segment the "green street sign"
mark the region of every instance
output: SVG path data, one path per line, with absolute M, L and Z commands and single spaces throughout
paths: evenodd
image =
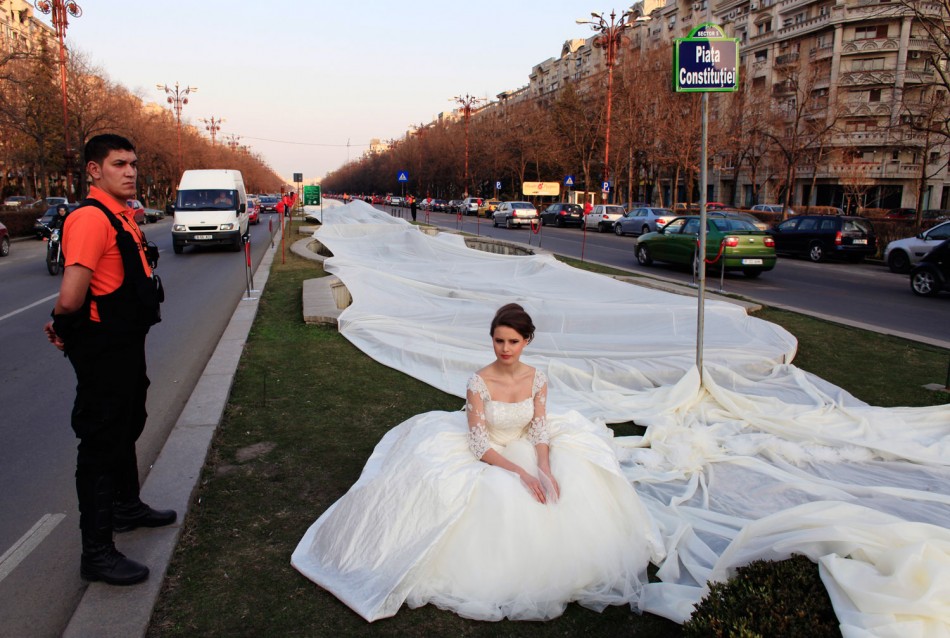
M 304 205 L 321 205 L 321 186 L 317 185 L 307 185 L 303 187 L 303 195 Z

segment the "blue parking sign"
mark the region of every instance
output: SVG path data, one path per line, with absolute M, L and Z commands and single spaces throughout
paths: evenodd
M 603 181 L 602 184 L 602 191 L 606 193 L 606 192 L 610 192 L 610 182 L 608 181 Z

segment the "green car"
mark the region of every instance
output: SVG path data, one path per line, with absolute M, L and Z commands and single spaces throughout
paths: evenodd
M 748 221 L 732 218 L 708 217 L 707 222 L 707 262 L 711 269 L 740 270 L 748 277 L 753 278 L 773 268 L 776 262 L 775 241 L 767 232 L 758 229 Z M 636 246 L 636 258 L 641 265 L 648 266 L 655 260 L 669 263 L 693 265 L 697 253 L 700 225 L 700 216 L 685 216 L 675 218 L 656 232 L 647 233 L 639 237 Z

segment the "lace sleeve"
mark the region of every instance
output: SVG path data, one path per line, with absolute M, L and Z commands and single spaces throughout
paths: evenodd
M 487 421 L 485 413 L 485 401 L 489 398 L 487 387 L 481 377 L 476 374 L 471 377 L 467 385 L 466 400 L 465 408 L 469 427 L 469 447 L 476 458 L 480 459 L 490 448 L 490 444 L 487 427 Z
M 550 438 L 546 417 L 546 402 L 548 386 L 546 376 L 541 370 L 536 370 L 532 391 L 534 402 L 534 415 L 527 427 L 527 438 L 532 445 L 549 444 Z

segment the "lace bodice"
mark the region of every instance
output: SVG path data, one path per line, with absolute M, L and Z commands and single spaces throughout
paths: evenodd
M 546 423 L 545 408 L 547 389 L 547 379 L 543 372 L 535 370 L 532 388 L 532 396 L 521 401 L 512 403 L 496 401 L 492 399 L 484 380 L 476 373 L 470 379 L 467 386 L 467 400 L 465 408 L 468 415 L 470 434 L 470 448 L 478 459 L 493 445 L 505 446 L 512 441 L 525 436 L 533 444 L 547 444 L 549 440 Z

